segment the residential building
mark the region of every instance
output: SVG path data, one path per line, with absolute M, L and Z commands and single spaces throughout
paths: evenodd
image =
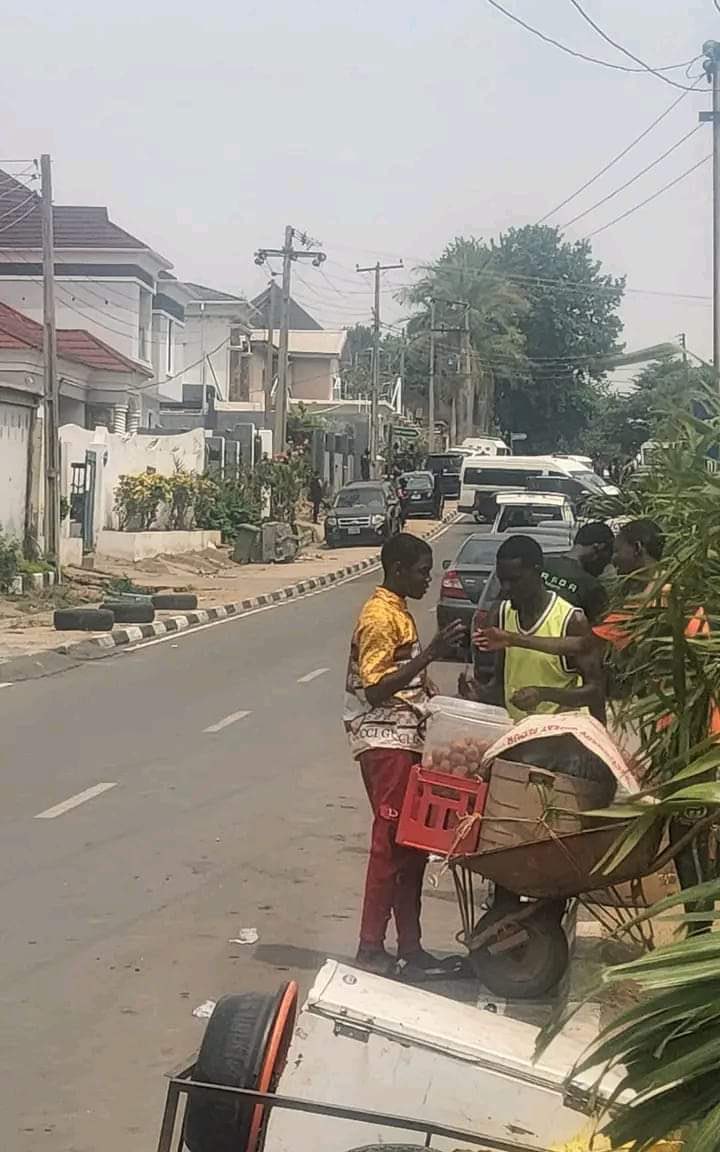
M 248 322 L 249 306 L 245 298 L 188 281 L 181 281 L 166 272 L 160 276 L 158 298 L 164 306 L 171 304 L 182 311 L 184 318 L 184 364 L 188 366 L 175 377 L 172 388 L 161 389 L 163 398 L 181 404 L 188 389 L 204 390 L 221 399 L 227 399 L 231 391 L 241 389 L 242 359 L 247 352 L 250 329 Z M 237 381 L 236 389 L 231 388 L 231 380 Z
M 43 448 L 42 439 L 42 401 L 44 390 L 43 327 L 37 321 L 0 302 L 0 530 L 22 541 L 29 532 L 39 535 L 38 520 L 42 497 Z M 57 332 L 60 424 L 76 424 L 85 429 L 103 425 L 112 431 L 137 431 L 141 421 L 141 399 L 144 389 L 152 385 L 152 370 L 145 364 L 132 360 L 107 344 L 95 334 L 85 330 L 60 328 Z
M 255 423 L 264 411 L 265 378 L 267 369 L 268 321 L 272 332 L 276 367 L 279 342 L 280 290 L 275 284 L 250 302 L 241 297 L 194 283 L 180 281 L 165 273 L 161 275 L 161 294 L 183 305 L 185 318 L 185 361 L 188 366 L 182 377 L 182 387 L 171 399 L 182 405 L 189 397 L 212 393 L 212 400 L 231 407 L 235 414 L 250 413 Z M 346 340 L 346 332 L 324 330 L 305 309 L 291 299 L 289 313 L 289 392 L 293 399 L 327 401 L 338 395 L 341 359 Z
M 174 386 L 168 379 L 181 371 L 184 339 L 183 309 L 159 291 L 159 277 L 173 265 L 149 245 L 111 221 L 106 207 L 53 205 L 56 317 L 58 328 L 78 330 L 79 326 L 127 359 L 146 368 L 157 385 L 137 393 L 143 424 L 157 423 L 160 393 L 172 394 Z M 0 269 L 0 301 L 33 320 L 41 321 L 43 308 L 41 218 L 39 195 L 6 172 L 0 171 L 3 223 Z

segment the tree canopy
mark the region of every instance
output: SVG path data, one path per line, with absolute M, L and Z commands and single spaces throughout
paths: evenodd
M 666 441 L 671 436 L 672 422 L 678 412 L 690 413 L 693 397 L 701 394 L 712 382 L 713 373 L 709 366 L 694 366 L 679 354 L 666 354 L 647 364 L 636 377 L 633 392 L 622 396 L 603 388 L 595 397 L 591 424 L 586 437 L 587 450 L 593 455 L 605 459 L 617 457 L 624 461 L 635 456 L 640 446 L 648 440 Z M 703 415 L 696 405 L 695 415 Z
M 456 237 L 433 264 L 421 269 L 419 280 L 403 297 L 420 310 L 411 323 L 428 328 L 430 301 L 435 298 L 439 345 L 459 355 L 458 330 L 462 323 L 463 305 L 469 305 L 471 352 L 471 380 L 464 379 L 460 365 L 444 380 L 440 395 L 449 408 L 458 405 L 458 438 L 470 430 L 526 433 L 528 452 L 582 448 L 601 388 L 605 358 L 621 350 L 619 340 L 623 324 L 617 312 L 623 296 L 624 279 L 604 274 L 587 241 L 566 242 L 556 227 L 531 225 L 505 232 L 496 240 Z

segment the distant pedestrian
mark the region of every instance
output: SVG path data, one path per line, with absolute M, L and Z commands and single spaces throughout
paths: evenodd
M 370 481 L 370 465 L 371 461 L 369 449 L 366 449 L 362 454 L 360 460 L 360 467 L 361 479 L 364 481 Z
M 312 505 L 313 524 L 318 523 L 320 509 L 323 496 L 323 484 L 321 479 L 317 473 L 313 473 L 309 485 L 309 498 Z

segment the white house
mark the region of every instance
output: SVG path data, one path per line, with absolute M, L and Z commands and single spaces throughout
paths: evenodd
M 39 538 L 43 465 L 43 329 L 39 323 L 0 302 L 0 530 L 21 541 L 29 533 Z M 57 331 L 60 423 L 92 428 L 102 424 L 114 431 L 136 431 L 140 423 L 140 408 L 143 389 L 152 383 L 152 369 L 119 353 L 91 332 L 75 328 Z
M 150 246 L 111 221 L 106 207 L 53 205 L 55 254 L 56 316 L 58 328 L 85 330 L 131 361 L 145 367 L 158 387 L 145 388 L 139 395 L 143 425 L 156 421 L 160 394 L 174 392 L 174 384 L 166 380 L 182 369 L 184 336 L 183 309 L 158 291 L 160 274 L 173 266 Z M 43 307 L 40 198 L 8 173 L 0 171 L 3 221 L 0 267 L 0 301 L 33 320 L 41 321 Z

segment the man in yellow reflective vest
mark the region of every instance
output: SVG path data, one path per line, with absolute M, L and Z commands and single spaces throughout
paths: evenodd
M 512 646 L 497 651 L 493 681 L 485 685 L 461 676 L 459 686 L 460 694 L 483 702 L 504 704 L 513 719 L 521 719 L 530 714 L 568 711 L 584 709 L 605 723 L 605 703 L 599 646 L 592 642 L 592 634 L 585 614 L 545 587 L 542 576 L 543 554 L 539 544 L 530 537 L 512 534 L 497 552 L 496 567 L 502 600 L 494 620 L 505 633 L 517 636 L 519 641 L 573 639 L 577 640 L 577 651 L 571 656 Z

